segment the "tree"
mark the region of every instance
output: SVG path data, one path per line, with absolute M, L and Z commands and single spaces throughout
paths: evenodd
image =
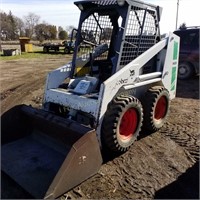
M 59 26 L 58 29 L 58 33 L 59 33 L 64 30 L 63 27 Z
M 66 27 L 66 31 L 67 31 L 70 36 L 71 34 L 73 29 L 75 29 L 75 27 L 71 25 Z
M 11 11 L 10 10 L 9 14 L 3 13 L 5 12 L 0 12 L 0 16 L 1 32 L 1 39 L 9 40 L 13 40 L 17 39 L 19 35 L 19 31 L 18 29 L 16 20 Z
M 60 31 L 58 36 L 59 38 L 59 39 L 63 40 L 67 39 L 68 35 L 69 34 L 65 31 L 64 30 Z
M 7 40 L 8 38 L 9 26 L 8 28 L 9 24 L 8 21 L 7 14 L 3 12 L 0 12 L 0 17 L 1 31 L 1 39 L 3 40 Z
M 16 25 L 18 30 L 19 36 L 25 36 L 25 25 L 23 21 L 23 20 L 18 17 L 15 16 Z
M 112 32 L 112 29 L 110 28 L 104 28 L 103 31 L 101 38 L 101 39 L 105 40 L 109 40 L 111 36 Z
M 8 17 L 9 22 L 10 20 L 10 39 L 14 40 L 18 38 L 18 32 L 16 20 L 15 20 L 14 16 L 13 16 L 11 11 L 10 10 Z
M 57 32 L 56 27 L 57 26 L 50 25 L 44 22 L 44 23 L 39 24 L 35 26 L 35 31 L 36 39 L 38 39 L 41 43 L 44 40 L 56 39 Z
M 57 35 L 57 30 L 56 26 L 52 25 L 48 25 L 49 38 L 52 39 L 56 39 Z
M 26 36 L 30 38 L 32 38 L 34 34 L 35 30 L 35 26 L 39 23 L 40 18 L 41 17 L 31 12 L 26 16 L 24 17 L 25 21 L 26 31 Z
M 46 24 L 42 23 L 44 24 L 39 24 L 35 26 L 35 31 L 36 39 L 40 41 L 41 43 L 44 39 L 45 41 L 46 35 Z
M 179 26 L 179 29 L 186 29 L 187 27 L 185 22 L 183 23 Z

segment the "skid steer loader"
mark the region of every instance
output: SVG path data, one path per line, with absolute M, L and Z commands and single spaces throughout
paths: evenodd
M 170 32 L 168 38 L 161 40 L 159 25 L 162 9 L 158 6 L 147 4 L 138 0 L 87 0 L 74 3 L 81 11 L 79 24 L 76 35 L 75 48 L 72 61 L 61 67 L 49 73 L 46 82 L 42 109 L 38 109 L 24 105 L 18 105 L 3 114 L 1 118 L 2 130 L 2 153 L 1 158 L 2 170 L 35 198 L 56 198 L 96 173 L 102 164 L 101 149 L 112 152 L 126 152 L 137 138 L 142 128 L 149 132 L 154 132 L 161 128 L 166 120 L 169 109 L 170 100 L 174 98 L 176 93 L 177 72 L 179 49 L 179 37 Z

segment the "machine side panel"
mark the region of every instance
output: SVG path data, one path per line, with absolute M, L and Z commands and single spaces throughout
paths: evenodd
M 176 98 L 175 97 L 176 93 L 177 77 L 178 70 L 179 56 L 179 41 L 180 41 L 179 37 L 172 33 L 170 33 L 168 42 L 168 46 L 166 54 L 164 66 L 162 76 L 162 80 L 164 87 L 168 90 L 170 95 L 170 99 Z

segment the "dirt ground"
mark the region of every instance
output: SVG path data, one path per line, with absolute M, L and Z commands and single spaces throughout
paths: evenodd
M 64 195 L 60 199 L 75 199 L 79 198 L 88 199 L 165 199 L 199 199 L 199 147 L 200 143 L 199 124 L 199 76 L 187 81 L 178 81 L 177 98 L 171 102 L 170 114 L 166 123 L 160 131 L 152 134 L 142 133 L 138 141 L 134 143 L 130 150 L 124 154 L 118 157 L 110 159 L 102 166 L 97 174 Z M 40 107 L 42 102 L 42 97 L 47 73 L 53 69 L 61 66 L 71 59 L 71 55 L 57 55 L 51 54 L 49 58 L 31 59 L 23 59 L 8 61 L 4 61 L 0 60 L 0 75 L 1 113 L 3 113 L 15 105 L 20 104 L 30 104 L 34 107 Z M 18 189 L 12 181 L 6 182 L 2 181 L 1 198 L 28 198 L 27 194 L 19 193 L 14 197 L 15 193 Z M 11 192 L 8 188 L 9 184 L 14 187 Z M 4 174 L 2 174 L 2 180 L 8 177 Z

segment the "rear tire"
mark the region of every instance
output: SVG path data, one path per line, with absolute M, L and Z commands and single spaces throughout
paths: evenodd
M 119 96 L 114 99 L 110 104 L 106 113 L 105 114 L 104 119 L 102 125 L 102 144 L 110 150 L 114 152 L 118 152 L 121 153 L 127 151 L 133 143 L 137 138 L 141 129 L 143 118 L 143 111 L 142 106 L 139 100 L 131 96 Z
M 192 77 L 194 74 L 194 67 L 192 66 L 193 65 L 187 62 L 183 62 L 179 64 L 178 71 L 178 78 L 182 80 L 188 79 Z
M 159 86 L 157 86 L 149 89 L 146 93 L 144 97 L 143 103 L 144 113 L 144 129 L 154 132 L 158 130 L 162 127 L 166 120 L 167 116 L 169 112 L 169 94 L 167 90 L 163 87 Z
M 48 47 L 44 47 L 43 50 L 44 53 L 48 53 L 49 52 L 49 48 Z

